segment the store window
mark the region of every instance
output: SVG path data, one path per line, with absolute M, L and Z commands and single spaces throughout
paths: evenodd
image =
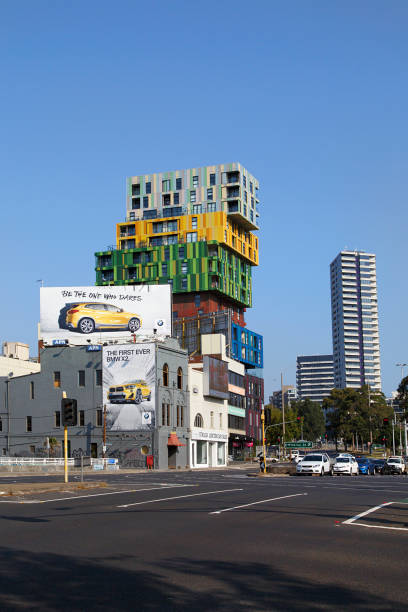
M 217 464 L 220 465 L 224 465 L 225 463 L 225 443 L 218 443 L 217 450 Z
M 197 441 L 197 464 L 207 464 L 207 442 L 205 441 Z

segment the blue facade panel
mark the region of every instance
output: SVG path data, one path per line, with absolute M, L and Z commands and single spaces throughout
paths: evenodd
M 232 323 L 232 328 L 231 357 L 245 364 L 246 367 L 251 368 L 263 368 L 263 336 L 254 332 L 235 323 Z

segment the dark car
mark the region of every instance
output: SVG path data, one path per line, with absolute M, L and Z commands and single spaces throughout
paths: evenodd
M 362 474 L 371 475 L 375 475 L 375 466 L 373 462 L 369 459 L 361 457 L 356 459 L 359 469 L 359 473 Z
M 386 460 L 384 459 L 378 458 L 376 459 L 372 459 L 370 460 L 374 467 L 376 473 L 381 473 L 382 469 L 384 466 L 386 462 Z

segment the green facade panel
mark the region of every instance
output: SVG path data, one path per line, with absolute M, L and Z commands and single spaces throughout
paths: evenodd
M 252 307 L 252 288 L 251 265 L 227 248 L 214 241 L 208 242 L 201 241 L 194 243 L 178 243 L 166 246 L 145 247 L 126 250 L 114 250 L 96 253 L 96 285 L 100 286 L 114 284 L 120 285 L 145 283 L 149 284 L 166 283 L 172 284 L 174 293 L 182 293 L 204 291 L 218 292 L 234 300 L 243 307 Z

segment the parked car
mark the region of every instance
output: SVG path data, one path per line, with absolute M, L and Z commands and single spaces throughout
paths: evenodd
M 328 455 L 325 453 L 312 453 L 302 458 L 302 460 L 298 462 L 296 468 L 296 472 L 298 475 L 307 474 L 318 474 L 323 477 L 326 474 L 331 474 L 332 472 L 331 464 Z
M 386 460 L 382 458 L 375 458 L 371 459 L 372 464 L 373 462 L 374 468 L 376 473 L 381 473 L 381 471 L 383 467 L 386 462 Z
M 362 474 L 371 475 L 375 475 L 375 465 L 370 459 L 362 457 L 362 458 L 357 459 L 359 473 Z
M 384 474 L 402 474 L 406 473 L 406 466 L 403 458 L 398 456 L 389 457 L 382 468 L 381 473 Z
M 333 475 L 349 474 L 350 476 L 354 474 L 358 475 L 359 471 L 359 467 L 357 461 L 351 456 L 338 456 L 332 469 Z
M 300 461 L 306 456 L 304 451 L 303 451 L 296 450 L 292 452 L 292 461 L 297 464 Z
M 151 399 L 151 391 L 144 380 L 135 380 L 135 381 L 123 384 L 119 386 L 110 386 L 108 392 L 108 401 L 113 404 L 131 403 L 140 404 L 143 400 L 150 401 Z
M 106 330 L 128 330 L 133 333 L 140 329 L 142 322 L 139 316 L 134 313 L 127 312 L 120 308 L 112 304 L 91 302 L 72 303 L 66 313 L 66 327 L 72 331 L 84 334 L 89 334 L 97 330 L 101 331 Z

